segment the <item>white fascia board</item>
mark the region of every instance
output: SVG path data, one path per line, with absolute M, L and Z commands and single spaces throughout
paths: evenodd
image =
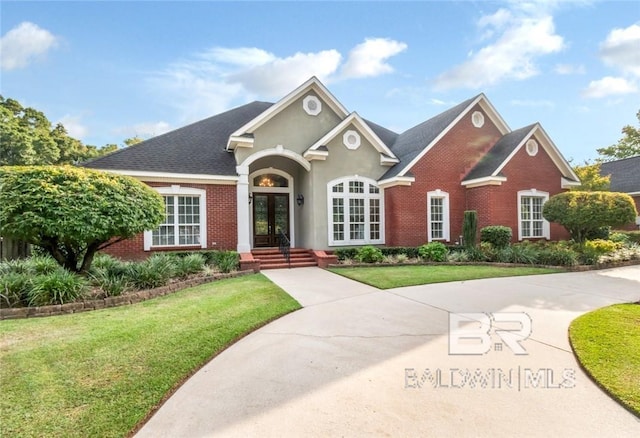
M 382 189 L 385 189 L 390 187 L 399 186 L 409 186 L 415 181 L 415 177 L 399 176 L 394 177 L 386 179 L 378 182 L 378 186 Z
M 567 188 L 579 186 L 581 185 L 581 182 L 577 181 L 572 181 L 564 177 L 561 177 L 561 188 Z
M 312 77 L 262 113 L 231 134 L 231 137 L 240 136 L 245 133 L 251 133 L 253 132 L 297 99 L 312 89 L 319 94 L 332 110 L 336 112 L 341 119 L 349 115 L 346 109 L 329 91 L 315 76 Z
M 241 147 L 252 148 L 254 143 L 254 139 L 249 137 L 243 136 L 237 136 L 232 135 L 229 138 L 227 145 L 227 150 L 233 150 L 237 147 Z
M 133 177 L 142 181 L 153 182 L 170 182 L 193 183 L 213 184 L 224 185 L 235 185 L 238 181 L 238 176 L 217 175 L 195 174 L 172 173 L 162 172 L 139 171 L 106 169 L 95 169 L 111 173 L 119 174 Z
M 507 181 L 507 177 L 495 176 L 488 176 L 490 177 L 485 177 L 462 181 L 461 185 L 467 188 L 471 188 L 483 186 L 488 185 L 501 185 L 502 183 Z
M 311 150 L 307 150 L 303 155 L 304 158 L 310 161 L 313 160 L 326 160 L 329 154 L 328 151 Z
M 381 153 L 380 156 L 380 164 L 383 166 L 392 166 L 398 163 L 399 159 L 392 157 L 387 156 Z
M 497 127 L 503 135 L 504 135 L 512 131 L 500 114 L 495 108 L 484 94 L 481 94 L 482 99 L 479 100 L 480 107 L 485 110 L 485 112 L 490 119 Z
M 563 174 L 568 176 L 572 179 L 576 181 L 580 180 L 576 174 L 571 166 L 561 153 L 557 147 L 548 135 L 542 126 L 539 123 L 536 125 L 540 134 L 545 140 L 542 144 L 543 147 L 552 160 L 556 166 Z

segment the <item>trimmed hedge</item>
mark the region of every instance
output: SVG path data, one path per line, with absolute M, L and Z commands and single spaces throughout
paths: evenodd
M 499 225 L 495 225 L 482 228 L 480 233 L 481 237 L 481 242 L 487 242 L 491 244 L 497 248 L 503 248 L 509 245 L 511 241 L 512 235 L 512 231 L 510 227 Z

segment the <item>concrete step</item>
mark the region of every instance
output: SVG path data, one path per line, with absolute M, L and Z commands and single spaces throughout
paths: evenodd
M 292 261 L 290 265 L 284 261 L 281 263 L 270 263 L 266 264 L 262 263 L 260 265 L 260 270 L 275 269 L 300 268 L 301 267 L 310 267 L 317 266 L 317 263 L 315 261 L 305 262 L 294 262 Z

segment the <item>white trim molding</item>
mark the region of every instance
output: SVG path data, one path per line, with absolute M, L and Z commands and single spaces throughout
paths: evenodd
M 545 203 L 549 198 L 549 193 L 531 188 L 533 189 L 518 191 L 517 194 L 517 212 L 518 240 L 543 238 L 549 240 L 550 238 L 550 224 L 542 215 L 542 209 Z M 530 229 L 532 234 L 534 221 L 542 221 L 542 235 L 538 236 L 531 235 L 523 236 L 522 223 L 522 199 L 526 197 L 535 198 L 542 198 L 543 202 L 540 206 L 540 215 L 541 219 L 537 219 L 533 218 L 533 210 L 529 210 L 529 217 L 526 221 L 530 222 Z
M 498 186 L 507 181 L 507 178 L 502 176 L 488 176 L 490 177 L 485 177 L 462 181 L 461 185 L 467 188 L 471 188 L 484 186 L 489 185 L 494 185 Z
M 311 166 L 310 162 L 298 153 L 288 149 L 285 149 L 282 145 L 278 145 L 275 147 L 262 150 L 255 153 L 246 158 L 239 166 L 245 166 L 248 168 L 250 164 L 262 158 L 269 156 L 280 156 L 285 157 L 297 162 L 299 164 L 306 170 L 309 171 L 311 170 Z
M 200 246 L 203 250 L 207 248 L 207 229 L 206 190 L 189 187 L 185 187 L 178 185 L 173 185 L 166 187 L 151 187 L 162 196 L 190 196 L 197 197 L 199 201 L 199 234 Z M 171 245 L 153 246 L 153 230 L 148 230 L 143 233 L 144 251 L 149 251 L 155 248 L 171 248 L 190 247 L 195 245 L 183 245 L 177 244 Z M 177 240 L 180 236 L 176 233 L 175 237 Z M 178 214 L 176 209 L 176 215 Z
M 378 181 L 378 186 L 382 189 L 384 189 L 396 186 L 411 186 L 412 183 L 416 181 L 414 176 L 398 176 Z
M 450 242 L 450 214 L 449 193 L 443 191 L 439 189 L 427 192 L 427 232 L 428 242 L 437 241 L 443 241 Z M 442 199 L 442 237 L 438 238 L 433 238 L 432 230 L 431 203 L 433 199 Z

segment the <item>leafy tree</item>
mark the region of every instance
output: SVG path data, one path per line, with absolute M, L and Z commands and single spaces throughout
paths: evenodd
M 16 100 L 10 98 L 6 99 L 0 95 L 0 166 L 25 165 L 72 164 L 103 155 L 117 149 L 116 145 L 108 145 L 103 148 L 85 145 L 80 141 L 69 136 L 67 130 L 60 122 L 54 127 L 42 112 L 29 107 L 25 108 Z
M 583 242 L 589 234 L 596 233 L 601 227 L 620 227 L 634 221 L 637 214 L 633 200 L 629 195 L 622 193 L 598 191 L 594 192 L 578 191 L 569 191 L 552 196 L 543 206 L 543 217 L 548 221 L 558 223 L 568 230 L 574 240 L 578 242 Z
M 136 136 L 129 138 L 125 139 L 124 142 L 125 146 L 131 146 L 139 143 L 145 140 L 143 140 L 143 139 L 136 135 Z
M 473 210 L 464 212 L 462 230 L 463 238 L 463 242 L 464 246 L 468 249 L 476 247 L 477 229 L 477 212 Z
M 74 272 L 87 273 L 96 252 L 112 244 L 158 226 L 164 217 L 164 206 L 162 198 L 155 191 L 133 178 L 92 170 L 67 166 L 36 166 L 22 167 L 6 166 L 0 168 L 0 235 L 16 238 L 41 247 L 67 269 Z
M 581 181 L 581 185 L 571 188 L 571 190 L 580 191 L 610 191 L 610 175 L 604 176 L 600 175 L 600 163 L 590 163 L 589 161 L 585 161 L 583 165 L 576 165 L 572 168 Z
M 628 124 L 622 128 L 623 137 L 619 140 L 617 144 L 608 147 L 597 149 L 598 155 L 599 153 L 604 161 L 609 161 L 632 157 L 640 155 L 640 109 L 636 114 L 639 124 L 638 128 Z

